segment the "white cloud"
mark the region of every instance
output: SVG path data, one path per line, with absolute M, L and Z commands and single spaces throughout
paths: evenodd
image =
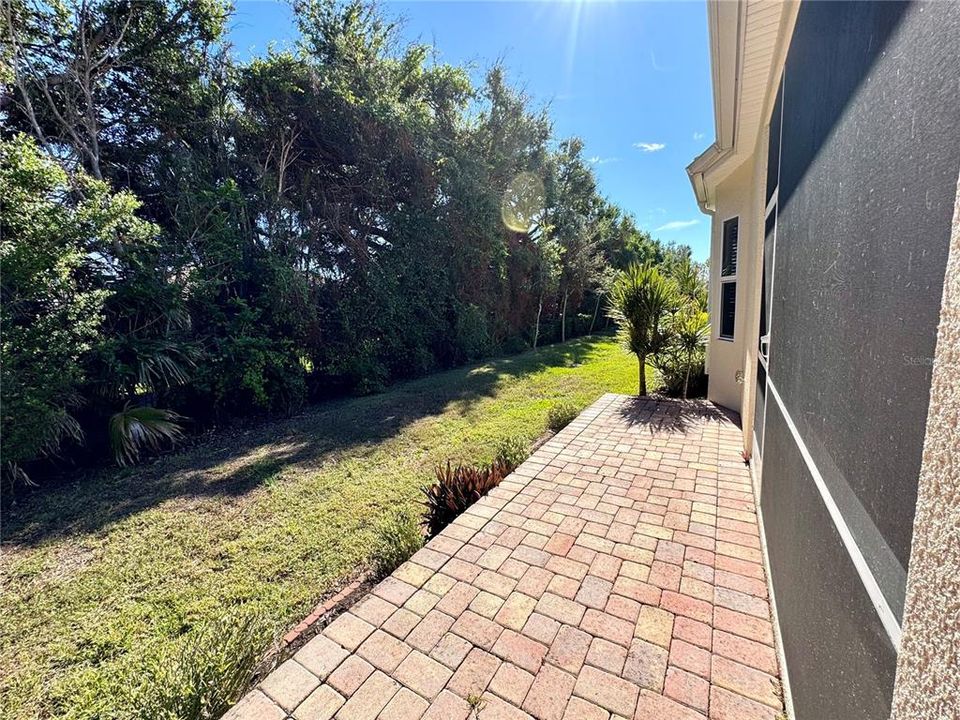
M 654 70 L 661 72 L 665 69 L 660 66 L 657 62 L 654 52 L 651 49 L 650 54 L 651 64 Z
M 693 135 L 693 139 L 696 140 L 701 140 L 705 138 L 705 133 L 701 132 L 694 132 Z
M 670 221 L 659 227 L 655 228 L 654 232 L 665 231 L 669 231 L 683 229 L 697 224 L 700 222 L 697 218 L 692 220 L 680 221 Z
M 637 148 L 646 153 L 650 153 L 659 151 L 665 148 L 667 146 L 663 143 L 637 142 L 633 146 Z
M 587 159 L 587 163 L 594 165 L 600 165 L 608 163 L 620 161 L 618 157 L 607 157 L 593 156 Z

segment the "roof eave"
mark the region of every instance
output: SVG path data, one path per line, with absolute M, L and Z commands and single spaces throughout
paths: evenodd
M 740 165 L 754 150 L 759 133 L 765 123 L 758 122 L 756 110 L 744 120 L 741 115 L 745 89 L 742 76 L 744 54 L 749 48 L 753 64 L 757 61 L 757 39 L 762 50 L 762 57 L 769 66 L 768 79 L 748 82 L 746 92 L 756 101 L 757 93 L 763 93 L 768 117 L 792 31 L 799 5 L 798 0 L 739 0 L 735 2 L 708 0 L 708 16 L 716 141 L 689 164 L 687 172 L 701 211 L 710 215 L 715 208 L 715 186 Z M 769 36 L 770 20 L 778 26 L 776 42 L 764 48 L 763 33 Z
M 721 149 L 715 142 L 689 164 L 686 169 L 690 181 L 701 212 L 711 215 L 715 209 L 713 199 L 708 192 L 708 187 L 705 176 L 711 169 L 722 163 L 730 152 Z

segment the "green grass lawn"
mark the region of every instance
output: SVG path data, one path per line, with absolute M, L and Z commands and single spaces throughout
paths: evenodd
M 0 717 L 22 718 L 111 716 L 116 683 L 127 666 L 153 654 L 160 657 L 187 634 L 241 603 L 266 615 L 277 635 L 294 625 L 339 581 L 368 560 L 377 528 L 390 508 L 415 506 L 435 464 L 447 460 L 488 461 L 499 438 L 518 434 L 531 441 L 543 434 L 550 405 L 565 399 L 584 407 L 605 392 L 636 393 L 638 365 L 609 338 L 583 339 L 398 385 L 380 395 L 323 404 L 295 417 L 250 430 L 218 434 L 199 445 L 144 467 L 108 471 L 29 497 L 5 520 L 0 608 Z

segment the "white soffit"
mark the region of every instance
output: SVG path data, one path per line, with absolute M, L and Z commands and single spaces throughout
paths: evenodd
M 717 141 L 686 168 L 700 207 L 705 213 L 713 210 L 715 186 L 726 177 L 753 153 L 760 132 L 770 114 L 776 93 L 776 88 L 799 3 L 776 0 L 708 0 L 708 12 L 716 133 Z

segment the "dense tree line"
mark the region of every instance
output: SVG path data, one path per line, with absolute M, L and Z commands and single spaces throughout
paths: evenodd
M 137 459 L 144 448 L 177 438 L 184 429 L 251 412 L 288 412 L 306 401 L 346 392 L 374 392 L 394 380 L 587 332 L 603 321 L 602 297 L 612 283 L 612 270 L 636 262 L 683 262 L 684 251 L 660 245 L 600 195 L 579 139 L 555 139 L 548 114 L 506 81 L 502 67 L 494 66 L 477 87 L 465 69 L 435 61 L 427 45 L 401 43 L 395 26 L 362 2 L 300 2 L 295 7 L 300 39 L 293 48 L 238 63 L 224 36 L 231 8 L 219 0 L 3 0 L 3 58 L 0 130 L 3 447 L 8 478 L 46 457 Z

